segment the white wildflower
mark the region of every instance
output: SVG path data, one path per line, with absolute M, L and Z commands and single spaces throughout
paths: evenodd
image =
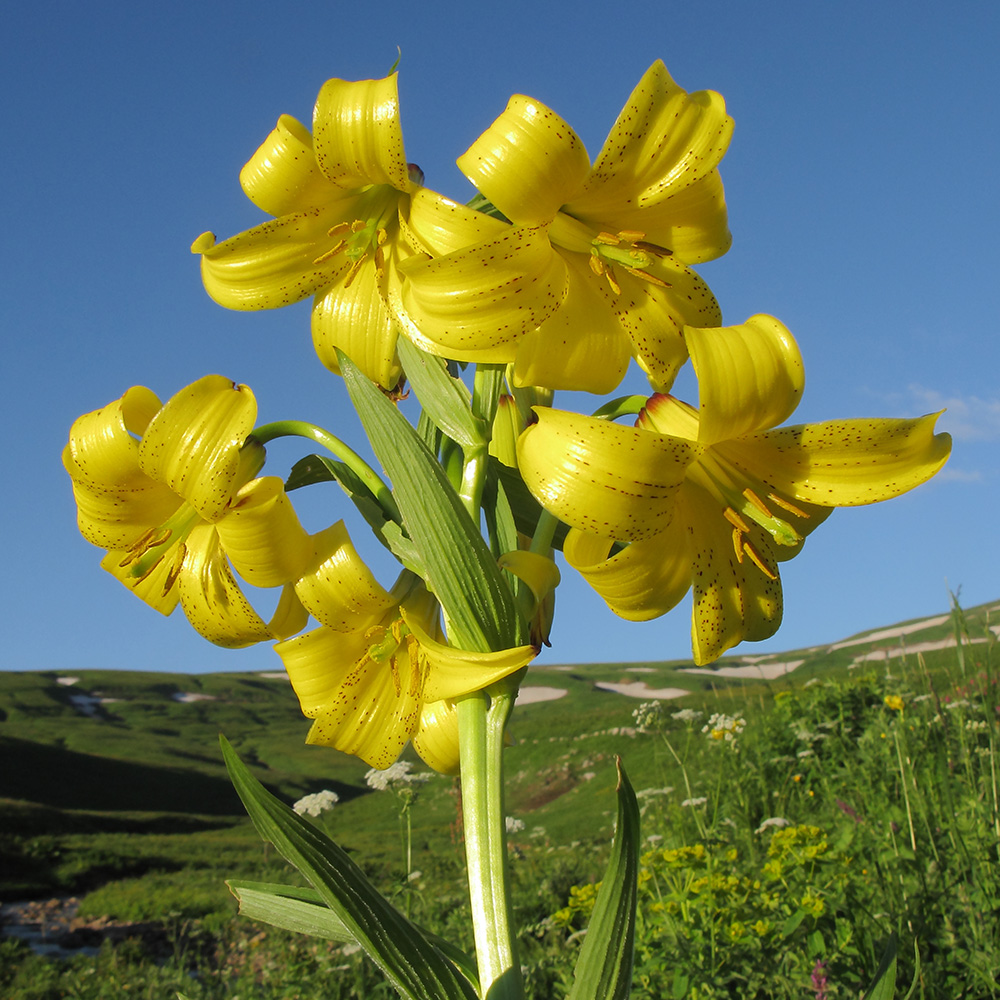
M 724 741 L 735 749 L 736 738 L 744 729 L 747 721 L 741 717 L 727 715 L 723 713 L 715 713 L 710 718 L 707 724 L 702 728 L 702 732 L 708 734 L 710 739 L 717 741 Z
M 755 831 L 755 833 L 759 834 L 772 827 L 780 829 L 792 825 L 788 819 L 781 817 L 772 817 L 765 819 Z
M 707 797 L 696 797 L 683 800 L 680 804 L 681 808 L 691 807 L 695 807 L 703 805 L 707 803 Z
M 508 834 L 517 833 L 522 831 L 525 829 L 525 825 L 524 821 L 518 818 L 507 816 L 505 819 L 505 829 Z
M 671 718 L 677 721 L 685 723 L 693 723 L 704 715 L 703 711 L 686 708 L 671 714 Z
M 365 779 L 368 786 L 374 790 L 387 790 L 392 784 L 405 785 L 426 782 L 430 777 L 428 772 L 410 773 L 413 765 L 406 761 L 398 761 L 384 770 L 372 769 L 367 772 Z
M 324 812 L 331 810 L 339 800 L 339 796 L 331 790 L 323 790 L 317 793 L 307 795 L 295 802 L 292 809 L 298 814 L 318 817 Z

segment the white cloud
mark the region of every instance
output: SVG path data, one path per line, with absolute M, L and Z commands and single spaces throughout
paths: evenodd
M 985 441 L 1000 440 L 1000 399 L 984 400 L 974 396 L 946 396 L 941 392 L 913 383 L 907 389 L 922 413 L 946 409 L 937 427 L 942 431 L 947 431 L 958 441 Z

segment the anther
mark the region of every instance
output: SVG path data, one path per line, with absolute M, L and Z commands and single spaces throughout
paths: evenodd
M 772 581 L 776 581 L 778 577 L 777 573 L 770 569 L 750 542 L 744 541 L 743 546 L 744 551 L 761 571 L 766 576 Z
M 731 507 L 727 507 L 722 514 L 726 520 L 740 531 L 748 534 L 751 530 L 749 525 L 743 517 Z
M 791 513 L 804 519 L 809 519 L 810 515 L 774 493 L 769 493 L 767 498 L 780 507 Z
M 741 565 L 743 561 L 743 533 L 739 527 L 734 527 L 732 535 L 734 550 L 738 561 Z
M 764 514 L 765 517 L 769 518 L 773 517 L 772 513 L 754 491 L 749 488 L 743 489 L 743 496 L 755 507 Z
M 348 288 L 354 281 L 368 257 L 367 252 L 353 263 L 344 280 L 343 287 Z

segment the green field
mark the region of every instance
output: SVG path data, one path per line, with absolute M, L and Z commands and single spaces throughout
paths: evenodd
M 515 898 L 528 989 L 538 998 L 564 997 L 609 843 L 615 808 L 615 755 L 620 753 L 642 804 L 644 844 L 634 997 L 856 997 L 869 980 L 891 934 L 899 935 L 899 997 L 914 983 L 914 997 L 1000 997 L 1000 885 L 995 631 L 997 606 L 984 606 L 872 632 L 841 643 L 765 657 L 726 657 L 719 666 L 751 671 L 744 677 L 688 672 L 686 662 L 531 668 L 524 687 L 564 690 L 559 699 L 517 706 L 507 758 L 507 811 L 519 829 L 510 836 Z M 412 862 L 405 870 L 398 798 L 366 787 L 364 764 L 330 750 L 303 745 L 307 725 L 286 680 L 251 674 L 196 675 L 70 670 L 0 675 L 0 900 L 79 897 L 78 932 L 100 950 L 66 959 L 37 957 L 17 940 L 0 940 L 0 995 L 13 998 L 173 997 L 177 990 L 191 998 L 387 997 L 393 995 L 359 953 L 239 919 L 225 878 L 294 881 L 297 875 L 253 831 L 226 776 L 217 742 L 223 732 L 263 784 L 289 802 L 325 788 L 340 796 L 335 809 L 317 820 L 420 923 L 468 948 L 457 782 L 434 774 L 412 805 Z M 600 687 L 641 684 L 688 693 L 662 702 L 641 733 L 632 714 L 645 699 Z M 701 731 L 714 712 L 745 721 L 732 743 Z M 793 673 L 764 679 L 795 661 Z

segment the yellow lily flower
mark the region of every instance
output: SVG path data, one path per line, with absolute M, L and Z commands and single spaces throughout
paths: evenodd
M 305 716 L 315 720 L 305 742 L 334 747 L 382 770 L 395 761 L 409 740 L 428 765 L 443 773 L 454 773 L 459 767 L 458 731 L 454 700 L 483 688 L 528 664 L 538 651 L 527 645 L 488 654 L 457 650 L 442 641 L 438 602 L 413 575 L 404 571 L 392 593 L 383 590 L 356 551 L 342 521 L 316 536 L 313 560 L 295 588 L 303 604 L 321 624 L 319 628 L 276 645 Z
M 699 409 L 662 393 L 651 397 L 633 428 L 589 417 L 537 408 L 538 423 L 526 429 L 518 444 L 519 467 L 528 486 L 545 507 L 572 527 L 563 552 L 616 613 L 629 620 L 650 620 L 670 610 L 693 587 L 693 650 L 696 663 L 709 663 L 740 641 L 768 638 L 780 625 L 783 604 L 777 564 L 798 554 L 805 537 L 837 507 L 868 504 L 895 497 L 930 479 L 944 464 L 950 452 L 950 436 L 933 432 L 937 413 L 917 419 L 855 419 L 777 428 L 795 410 L 804 384 L 801 356 L 792 335 L 775 318 L 757 315 L 738 327 L 684 330 L 684 334 L 699 381 Z
M 384 302 L 396 274 L 395 259 L 412 253 L 400 237 L 399 214 L 422 179 L 419 169 L 406 162 L 398 105 L 397 77 L 395 73 L 383 79 L 352 82 L 332 78 L 322 86 L 315 104 L 312 133 L 296 119 L 286 114 L 239 174 L 244 191 L 257 206 L 276 218 L 217 244 L 213 233 L 202 234 L 191 247 L 200 255 L 203 281 L 209 294 L 224 307 L 245 310 L 277 308 L 313 296 L 312 331 L 315 350 L 326 367 L 338 373 L 337 348 L 341 349 L 373 380 L 389 390 L 397 386 L 401 370 L 395 346 L 399 330 Z
M 74 421 L 62 461 L 71 477 L 81 533 L 89 542 L 109 551 L 100 564 L 150 606 L 168 616 L 179 602 L 193 627 L 207 639 L 222 646 L 239 647 L 267 639 L 286 637 L 304 628 L 308 616 L 289 585 L 301 574 L 310 550 L 308 540 L 277 477 L 252 478 L 263 464 L 263 448 L 243 445 L 256 419 L 256 402 L 249 388 L 214 374 L 198 380 L 163 404 L 147 387 L 132 387 L 122 398 Z M 261 587 L 285 587 L 271 622 L 264 622 L 252 608 L 230 571 L 227 555 L 244 580 Z
M 593 166 L 581 141 L 563 119 L 538 101 L 516 94 L 497 120 L 458 161 L 459 168 L 512 223 L 479 243 L 450 251 L 428 234 L 425 242 L 434 247 L 435 258 L 414 257 L 400 264 L 404 275 L 398 314 L 408 335 L 423 349 L 462 361 L 513 363 L 516 384 L 606 393 L 619 384 L 633 355 L 658 389 L 666 391 L 687 355 L 680 329 L 686 324 L 712 327 L 722 321 L 718 305 L 704 281 L 687 266 L 719 256 L 731 245 L 723 189 L 717 168 L 733 131 L 721 97 L 713 92 L 685 93 L 658 61 L 645 73 L 620 114 Z

